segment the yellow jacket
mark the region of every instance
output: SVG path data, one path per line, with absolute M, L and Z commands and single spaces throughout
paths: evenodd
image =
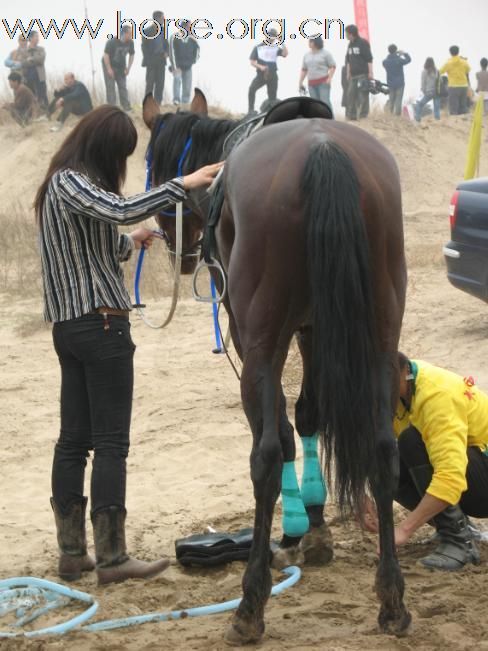
M 448 87 L 468 87 L 468 80 L 467 76 L 471 69 L 466 59 L 465 59 L 458 55 L 450 58 L 439 71 L 441 75 L 446 74 L 448 75 Z
M 434 472 L 432 481 L 426 493 L 454 505 L 460 501 L 461 495 L 467 488 L 466 476 L 467 458 L 467 448 L 471 446 L 479 447 L 483 452 L 488 452 L 488 396 L 477 388 L 472 378 L 463 378 L 449 371 L 419 361 L 414 363 L 414 391 L 409 412 L 400 401 L 394 421 L 394 428 L 397 436 L 411 424 L 421 433 Z

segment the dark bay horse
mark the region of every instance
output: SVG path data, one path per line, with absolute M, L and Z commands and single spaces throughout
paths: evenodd
M 406 284 L 400 180 L 397 166 L 391 154 L 368 133 L 347 123 L 322 119 L 299 119 L 263 127 L 233 150 L 227 159 L 223 180 L 224 196 L 216 234 L 219 256 L 228 277 L 228 292 L 224 303 L 229 315 L 233 343 L 243 363 L 241 391 L 243 406 L 252 431 L 251 474 L 256 502 L 253 545 L 243 580 L 243 598 L 226 636 L 234 644 L 259 641 L 264 631 L 264 609 L 272 588 L 269 558 L 270 532 L 275 504 L 283 484 L 283 506 L 288 518 L 281 546 L 286 560 L 292 561 L 297 550 L 310 551 L 323 560 L 330 560 L 326 525 L 323 516 L 325 494 L 316 473 L 317 455 L 312 442 L 319 432 L 327 460 L 334 459 L 336 488 L 340 506 L 361 512 L 368 482 L 377 504 L 380 530 L 380 556 L 375 585 L 380 604 L 379 625 L 383 631 L 400 635 L 407 631 L 411 618 L 403 602 L 404 582 L 396 555 L 392 504 L 398 478 L 398 458 L 392 423 L 399 390 L 397 352 L 405 302 Z M 144 120 L 152 130 L 155 182 L 162 182 L 176 175 L 177 159 L 191 136 L 193 142 L 184 169 L 185 174 L 222 158 L 222 144 L 236 123 L 208 118 L 205 97 L 197 91 L 189 113 L 160 116 L 151 96 L 144 103 Z M 293 429 L 288 420 L 281 378 L 292 336 L 297 335 L 303 362 L 302 390 L 295 409 L 295 424 L 304 446 L 305 472 L 309 473 L 300 493 L 292 465 L 296 453 Z M 201 215 L 202 229 L 209 201 L 202 193 L 190 196 L 193 213 Z

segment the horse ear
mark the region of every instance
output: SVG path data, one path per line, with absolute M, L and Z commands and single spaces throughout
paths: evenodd
M 145 123 L 149 130 L 152 130 L 156 119 L 160 114 L 160 106 L 155 100 L 152 94 L 150 93 L 144 98 L 143 105 L 143 119 Z
M 191 104 L 190 108 L 190 112 L 206 116 L 208 116 L 208 106 L 206 98 L 203 92 L 199 88 L 195 88 L 194 93 L 194 97 Z

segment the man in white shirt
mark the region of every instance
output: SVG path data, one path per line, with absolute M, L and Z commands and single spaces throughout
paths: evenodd
M 257 73 L 249 88 L 248 101 L 248 113 L 253 115 L 255 106 L 256 92 L 264 86 L 267 86 L 268 100 L 276 100 L 278 84 L 277 63 L 278 56 L 284 57 L 288 56 L 288 50 L 285 45 L 280 45 L 276 42 L 278 35 L 277 30 L 271 29 L 269 32 L 269 39 L 254 47 L 250 56 L 251 65 L 256 69 Z

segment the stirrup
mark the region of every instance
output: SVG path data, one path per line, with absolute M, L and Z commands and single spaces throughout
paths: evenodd
M 194 299 L 198 302 L 217 304 L 222 303 L 227 293 L 227 280 L 225 272 L 220 262 L 214 258 L 211 258 L 211 262 L 207 263 L 203 258 L 197 266 L 194 272 L 192 282 L 192 292 Z M 203 268 L 212 269 L 216 269 L 219 273 L 222 280 L 222 292 L 219 294 L 207 296 L 202 296 L 198 293 L 197 284 L 198 277 Z

